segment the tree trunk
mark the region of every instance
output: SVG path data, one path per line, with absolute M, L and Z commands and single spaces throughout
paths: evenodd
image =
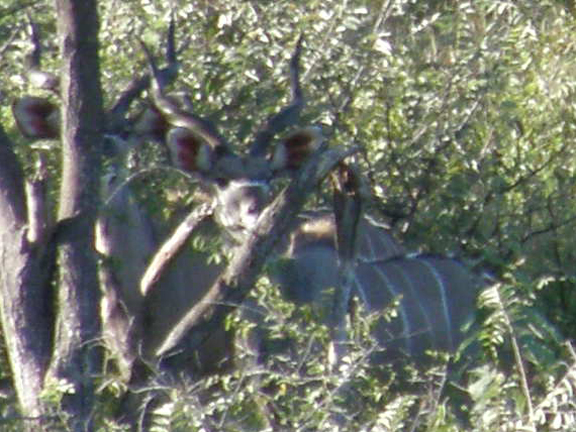
M 50 291 L 44 259 L 44 249 L 41 244 L 33 244 L 28 241 L 28 228 L 23 171 L 13 151 L 11 142 L 0 127 L 0 198 L 0 315 L 16 392 L 22 414 L 27 419 L 23 426 L 28 430 L 36 430 L 41 429 L 43 409 L 40 396 L 51 352 L 52 322 Z
M 60 382 L 63 380 L 74 389 L 65 395 L 63 408 L 69 416 L 71 430 L 80 431 L 92 429 L 91 418 L 94 402 L 94 378 L 101 370 L 101 355 L 98 342 L 100 335 L 99 307 L 100 295 L 98 282 L 97 259 L 94 247 L 94 225 L 99 206 L 99 184 L 101 166 L 103 113 L 99 68 L 98 45 L 98 20 L 96 0 L 56 0 L 62 63 L 61 71 L 63 171 L 58 215 L 59 223 L 59 247 L 58 251 L 59 269 L 55 347 L 50 376 Z

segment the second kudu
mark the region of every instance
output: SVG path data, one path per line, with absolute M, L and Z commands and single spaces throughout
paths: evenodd
M 271 118 L 257 134 L 246 155 L 239 155 L 212 123 L 192 112 L 189 104 L 179 102 L 165 92 L 166 81 L 146 49 L 151 71 L 151 91 L 154 106 L 132 124 L 129 143 L 154 136 L 163 138 L 177 167 L 194 175 L 210 198 L 214 216 L 199 224 L 198 230 L 222 236 L 230 255 L 248 238 L 270 200 L 272 180 L 295 171 L 321 148 L 322 136 L 315 128 L 298 128 L 272 147 L 272 140 L 285 129 L 297 124 L 304 102 L 299 77 L 299 62 L 301 47 L 300 40 L 290 62 L 292 97 L 289 105 Z M 97 249 L 108 259 L 103 262 L 102 281 L 104 296 L 103 313 L 104 329 L 128 371 L 137 356 L 159 359 L 177 344 L 172 332 L 189 310 L 201 300 L 224 268 L 211 262 L 204 253 L 182 254 L 152 283 L 140 285 L 149 263 L 159 244 L 153 223 L 126 184 L 123 166 L 111 164 L 115 173 L 104 182 L 108 199 L 97 226 Z M 479 282 L 459 261 L 447 257 L 427 255 L 407 255 L 385 229 L 367 218 L 360 222 L 358 262 L 354 270 L 353 293 L 369 312 L 380 311 L 396 298 L 400 298 L 399 318 L 390 323 L 380 320 L 375 335 L 382 348 L 381 361 L 404 355 L 420 359 L 427 349 L 453 350 L 463 338 L 461 328 L 474 309 Z M 301 216 L 284 243 L 277 247 L 277 255 L 285 257 L 285 264 L 272 275 L 286 297 L 298 304 L 319 301 L 321 293 L 338 284 L 338 254 L 335 241 L 335 223 L 329 212 L 312 212 Z M 42 99 L 27 97 L 14 104 L 14 114 L 23 132 L 31 138 L 53 138 L 58 125 L 55 108 Z M 217 364 L 233 352 L 232 336 L 219 327 L 198 351 L 193 369 L 199 373 L 211 372 Z M 169 64 L 175 62 L 172 25 L 169 37 Z

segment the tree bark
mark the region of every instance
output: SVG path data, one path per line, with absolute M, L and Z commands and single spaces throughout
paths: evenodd
M 21 411 L 25 419 L 24 428 L 28 430 L 39 430 L 44 420 L 42 416 L 44 412 L 40 396 L 51 353 L 52 327 L 52 319 L 49 282 L 47 278 L 47 271 L 43 245 L 28 242 L 28 226 L 25 191 L 25 179 L 23 170 L 13 151 L 11 143 L 0 126 L 0 198 L 0 316 L 15 388 Z
M 329 359 L 331 366 L 336 369 L 340 364 L 346 353 L 348 336 L 346 329 L 346 318 L 353 285 L 358 253 L 359 227 L 363 214 L 363 210 L 366 193 L 363 188 L 361 178 L 355 167 L 341 164 L 337 172 L 333 177 L 333 205 L 336 224 L 336 242 L 338 254 L 339 282 L 336 288 L 330 319 L 331 337 L 332 341 L 330 346 Z
M 50 377 L 73 388 L 63 398 L 63 408 L 69 416 L 69 429 L 76 431 L 92 430 L 91 418 L 94 402 L 94 378 L 101 370 L 101 353 L 97 342 L 100 336 L 100 323 L 99 314 L 100 292 L 98 283 L 97 258 L 94 246 L 94 226 L 99 206 L 99 181 L 101 173 L 102 135 L 104 120 L 99 69 L 98 36 L 99 24 L 96 0 L 56 0 L 62 63 L 61 77 L 62 115 L 62 180 L 58 213 L 59 226 L 59 243 L 58 250 L 59 270 L 56 331 L 54 355 L 50 369 Z
M 152 288 L 158 281 L 170 263 L 174 260 L 185 245 L 198 225 L 213 213 L 213 205 L 203 205 L 195 208 L 178 226 L 165 242 L 158 248 L 141 279 L 140 290 L 143 296 L 146 296 Z
M 182 370 L 191 360 L 190 356 L 223 321 L 229 313 L 242 303 L 254 285 L 266 260 L 270 257 L 279 241 L 286 235 L 306 201 L 307 197 L 336 165 L 355 152 L 355 148 L 334 148 L 316 154 L 304 167 L 288 188 L 280 194 L 272 204 L 266 208 L 253 234 L 236 254 L 224 272 L 205 295 L 201 302 L 193 306 L 173 330 L 157 354 L 165 357 L 161 365 L 169 370 Z

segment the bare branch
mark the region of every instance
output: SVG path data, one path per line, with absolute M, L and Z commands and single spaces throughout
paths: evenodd
M 178 226 L 174 232 L 162 246 L 158 249 L 146 270 L 141 280 L 140 289 L 141 293 L 145 296 L 159 279 L 162 273 L 168 265 L 175 257 L 186 243 L 189 238 L 199 224 L 208 217 L 212 215 L 214 207 L 213 204 L 205 204 L 199 206 L 193 210 L 183 222 Z
M 41 70 L 41 60 L 42 48 L 40 38 L 40 33 L 37 25 L 33 20 L 29 14 L 28 17 L 31 35 L 30 34 L 31 42 L 33 47 L 31 52 L 26 56 L 25 61 L 27 76 L 30 83 L 37 88 L 48 90 L 57 93 L 59 92 L 59 79 L 55 74 Z
M 309 195 L 320 181 L 341 161 L 358 150 L 354 148 L 333 148 L 316 154 L 307 163 L 288 188 L 284 190 L 264 212 L 253 234 L 234 257 L 224 272 L 199 303 L 193 306 L 171 333 L 157 354 L 166 356 L 162 365 L 175 370 L 189 361 L 191 353 L 201 345 L 219 323 L 244 300 L 252 288 L 264 264 L 278 243 L 291 227 Z
M 359 235 L 359 228 L 362 218 L 366 194 L 363 187 L 360 175 L 354 167 L 341 164 L 339 168 L 333 175 L 334 199 L 334 209 L 336 224 L 336 237 L 339 265 L 339 282 L 336 288 L 336 294 L 333 302 L 331 316 L 332 341 L 329 359 L 332 366 L 338 366 L 345 353 L 345 344 L 347 339 L 346 324 L 346 316 L 354 279 L 355 269 L 358 255 Z

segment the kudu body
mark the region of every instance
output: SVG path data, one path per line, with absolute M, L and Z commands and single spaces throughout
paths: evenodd
M 368 312 L 378 312 L 391 305 L 394 300 L 400 300 L 396 318 L 389 323 L 380 317 L 373 333 L 382 350 L 376 351 L 372 357 L 376 363 L 409 357 L 413 359 L 423 358 L 427 350 L 441 350 L 451 352 L 461 343 L 464 335 L 461 329 L 474 309 L 480 281 L 459 261 L 445 256 L 426 254 L 400 254 L 393 256 L 376 256 L 366 252 L 366 247 L 361 246 L 353 281 L 353 293 Z M 322 233 L 322 220 L 314 218 L 300 226 L 293 234 L 287 256 L 288 261 L 274 277 L 287 296 L 297 301 L 318 302 L 322 293 L 338 285 L 338 255 L 335 245 L 334 226 Z M 361 241 L 383 233 L 368 232 L 361 226 Z
M 290 63 L 292 94 L 291 104 L 273 117 L 257 135 L 247 155 L 239 156 L 211 123 L 187 110 L 164 93 L 165 83 L 152 57 L 146 50 L 151 67 L 154 108 L 145 115 L 160 115 L 162 120 L 146 118 L 144 125 L 133 125 L 139 138 L 146 139 L 144 131 L 150 123 L 168 125 L 169 129 L 159 134 L 154 130 L 155 137 L 163 135 L 177 167 L 195 174 L 213 201 L 214 215 L 197 229 L 223 236 L 230 253 L 249 236 L 270 198 L 270 181 L 279 176 L 297 170 L 320 145 L 322 137 L 314 128 L 301 129 L 289 135 L 270 151 L 272 138 L 286 128 L 296 123 L 304 102 L 299 81 L 299 59 L 301 47 L 300 41 Z M 113 174 L 104 183 L 106 203 L 97 225 L 97 249 L 104 257 L 102 268 L 102 283 L 104 291 L 103 318 L 105 331 L 128 374 L 135 358 L 141 355 L 151 360 L 165 353 L 165 342 L 174 327 L 192 306 L 200 301 L 224 267 L 209 262 L 206 253 L 185 251 L 162 273 L 162 277 L 144 291 L 140 289 L 141 279 L 159 243 L 157 230 L 130 190 L 121 164 L 112 164 Z M 391 324 L 379 323 L 377 337 L 384 349 L 395 355 L 401 352 L 419 357 L 428 348 L 453 349 L 461 339 L 460 328 L 465 318 L 473 310 L 477 281 L 458 261 L 446 257 L 407 256 L 386 230 L 365 218 L 359 228 L 359 261 L 355 272 L 354 292 L 369 311 L 379 311 L 397 296 L 402 298 L 398 320 Z M 320 302 L 322 292 L 337 284 L 338 256 L 335 244 L 335 222 L 328 212 L 315 212 L 305 215 L 294 225 L 292 233 L 276 252 L 287 259 L 287 265 L 273 276 L 288 299 L 299 303 Z M 57 124 L 53 107 L 38 99 L 24 98 L 14 105 L 14 114 L 23 133 L 31 138 L 52 138 Z M 231 336 L 220 327 L 198 352 L 195 370 L 200 373 L 210 372 L 234 351 Z

